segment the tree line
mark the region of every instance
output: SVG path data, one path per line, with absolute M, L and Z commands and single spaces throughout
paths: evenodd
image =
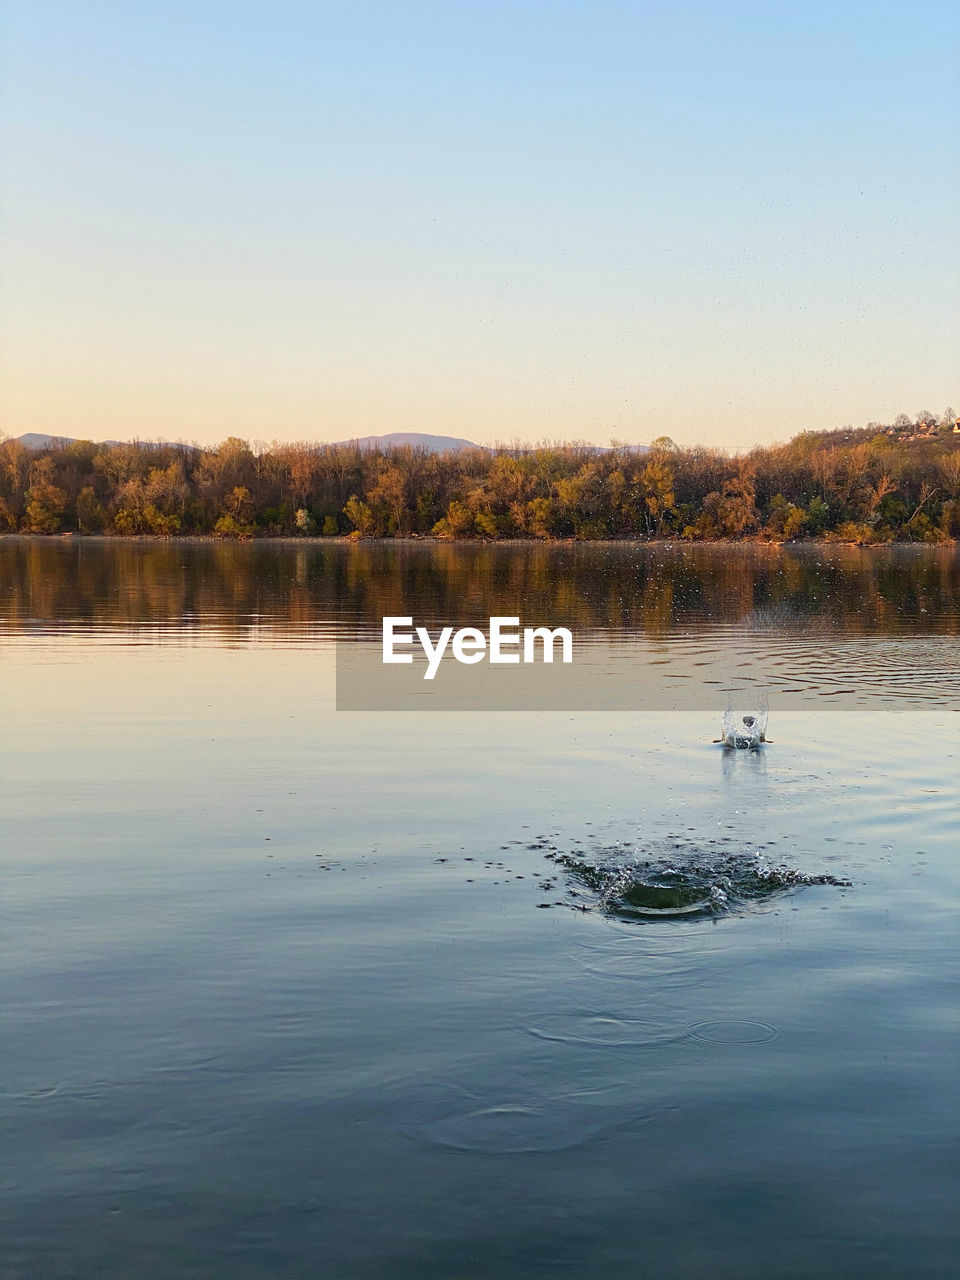
M 254 449 L 236 436 L 208 449 L 186 444 L 98 444 L 81 440 L 34 450 L 13 439 L 0 442 L 0 532 L 153 535 L 397 537 L 433 536 L 445 539 L 681 539 L 696 542 L 751 538 L 778 542 L 815 538 L 864 544 L 897 540 L 950 541 L 960 535 L 960 431 L 949 408 L 939 420 L 927 413 L 857 430 L 802 433 L 787 443 L 760 447 L 740 456 L 705 447 L 683 448 L 660 436 L 644 454 L 625 446 L 552 445 L 475 448 L 433 454 L 418 448 L 361 449 L 354 444 L 278 443 Z

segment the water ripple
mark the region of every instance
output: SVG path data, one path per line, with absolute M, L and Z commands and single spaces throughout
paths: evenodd
M 850 882 L 830 875 L 809 875 L 789 865 L 768 863 L 761 848 L 750 852 L 707 853 L 697 847 L 675 843 L 668 853 L 657 856 L 624 855 L 621 850 L 600 851 L 588 860 L 569 854 L 555 853 L 544 855 L 569 872 L 573 904 L 581 910 L 596 910 L 607 916 L 638 923 L 716 916 L 745 909 L 784 893 L 812 885 L 850 886 Z

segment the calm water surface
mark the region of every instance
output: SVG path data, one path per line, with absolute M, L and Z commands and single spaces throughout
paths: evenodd
M 172 545 L 0 539 L 3 990 L 3 1277 L 335 1277 L 364 1280 L 594 1276 L 763 1279 L 955 1276 L 958 824 L 960 563 L 954 550 Z M 369 637 L 385 612 L 463 623 L 516 612 L 574 626 L 588 661 L 614 643 L 701 692 L 674 713 L 379 714 L 334 712 L 334 639 Z M 572 866 L 630 875 L 637 864 L 713 867 L 727 860 L 848 882 L 733 895 L 721 911 L 662 917 L 610 912 Z M 730 754 L 714 745 L 730 671 L 769 688 L 771 746 Z

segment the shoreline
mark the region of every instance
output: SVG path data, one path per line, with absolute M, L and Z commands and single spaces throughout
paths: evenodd
M 169 545 L 182 544 L 311 546 L 326 545 L 440 546 L 525 548 L 535 546 L 568 547 L 572 546 L 689 548 L 696 547 L 745 547 L 770 549 L 843 547 L 874 551 L 891 548 L 958 549 L 960 540 L 951 538 L 929 541 L 910 539 L 895 539 L 873 542 L 820 538 L 795 539 L 780 541 L 756 537 L 715 539 L 649 538 L 598 539 L 533 537 L 525 538 L 453 538 L 430 535 L 408 535 L 400 537 L 353 536 L 349 534 L 327 535 L 256 535 L 248 537 L 233 537 L 214 534 L 134 534 L 65 532 L 51 533 L 28 533 L 17 531 L 0 531 L 0 541 L 33 542 L 87 542 L 99 544 L 133 544 Z

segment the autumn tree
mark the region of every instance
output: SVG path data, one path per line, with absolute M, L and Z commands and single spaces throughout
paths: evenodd
M 659 449 L 644 467 L 641 477 L 645 504 L 655 525 L 655 531 L 658 536 L 662 534 L 666 518 L 675 512 L 675 475 L 674 468 Z
M 30 467 L 30 486 L 25 495 L 24 528 L 28 533 L 52 533 L 59 530 L 67 498 L 66 492 L 52 482 L 53 463 L 50 456 L 38 458 Z

